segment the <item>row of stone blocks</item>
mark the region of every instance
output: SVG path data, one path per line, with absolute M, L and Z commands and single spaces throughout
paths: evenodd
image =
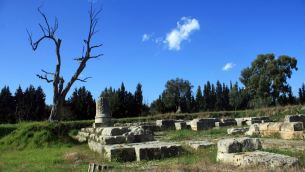
M 263 137 L 274 136 L 278 136 L 282 138 L 283 139 L 303 139 L 304 137 L 304 131 L 303 123 L 301 122 L 269 122 L 271 123 L 255 124 L 251 125 L 249 129 L 245 134 L 249 136 L 258 135 Z
M 256 123 L 260 123 L 269 122 L 271 121 L 269 117 L 248 117 L 246 118 L 225 119 L 214 118 L 210 118 L 194 119 L 190 121 L 176 120 L 171 119 L 157 120 L 156 122 L 156 126 L 157 126 L 164 130 L 169 129 L 174 129 L 178 130 L 185 129 L 191 129 L 196 131 L 201 130 L 209 129 L 215 127 L 235 126 L 250 125 Z
M 110 127 L 88 128 L 84 128 L 79 131 L 77 136 L 75 137 L 81 142 L 82 142 L 90 140 L 106 145 L 116 144 L 131 143 L 143 142 L 148 141 L 152 141 L 154 140 L 152 131 L 145 128 L 141 126 L 133 126 L 129 127 Z
M 261 166 L 269 168 L 273 168 L 292 167 L 299 165 L 299 160 L 296 158 L 284 155 L 260 151 L 262 147 L 261 141 L 257 138 L 232 138 L 228 139 L 220 140 L 217 145 L 218 149 L 217 154 L 217 161 L 220 162 L 236 166 L 244 167 L 251 166 Z
M 151 160 L 162 159 L 176 156 L 182 153 L 182 146 L 179 144 L 160 142 L 157 141 L 153 142 L 136 143 L 130 144 L 124 144 L 106 145 L 90 140 L 89 140 L 88 144 L 90 149 L 103 155 L 110 161 L 127 162 L 132 161 Z

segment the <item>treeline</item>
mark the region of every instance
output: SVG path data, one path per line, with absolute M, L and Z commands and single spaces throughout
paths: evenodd
M 205 111 L 217 111 L 239 109 L 246 109 L 249 101 L 249 96 L 245 93 L 244 89 L 238 87 L 238 83 L 229 86 L 219 81 L 217 81 L 216 85 L 210 83 L 210 81 L 203 85 L 203 89 L 199 85 L 196 91 L 194 97 L 192 89 L 193 87 L 189 81 L 178 78 L 177 79 L 168 81 L 165 86 L 165 89 L 159 97 L 158 99 L 151 103 L 151 112 L 154 113 L 182 112 L 185 113 Z
M 177 112 L 193 112 L 204 111 L 233 110 L 249 108 L 254 108 L 267 107 L 271 106 L 304 103 L 305 95 L 305 90 L 304 85 L 299 90 L 299 96 L 298 98 L 293 95 L 291 87 L 286 80 L 291 78 L 293 71 L 298 70 L 297 65 L 297 60 L 293 57 L 286 56 L 284 55 L 277 58 L 272 54 L 263 54 L 257 56 L 250 66 L 241 71 L 240 81 L 245 87 L 239 87 L 237 83 L 233 85 L 228 86 L 218 81 L 215 86 L 208 81 L 203 87 L 203 92 L 200 86 L 197 89 L 195 98 L 192 93 L 192 86 L 189 81 L 177 78 L 176 80 L 171 80 L 166 83 L 165 89 L 156 101 L 151 104 L 151 111 L 156 113 Z
M 24 92 L 20 86 L 16 90 L 14 94 L 11 92 L 8 86 L 3 87 L 0 93 L 0 123 L 14 123 L 24 121 L 37 121 L 46 120 L 49 115 L 51 107 L 45 104 L 45 93 L 41 87 L 34 88 L 31 84 Z M 101 93 L 101 96 L 105 97 L 109 100 L 111 113 L 113 117 L 118 118 L 137 116 L 141 114 L 149 114 L 149 106 L 144 104 L 143 103 L 142 86 L 139 82 L 134 93 L 125 90 L 124 82 L 119 89 L 107 88 Z M 96 106 L 95 101 L 90 91 L 88 91 L 85 87 L 81 87 L 75 89 L 69 98 L 65 101 L 63 109 L 63 116 L 61 116 L 61 120 L 83 120 L 94 119 L 96 110 Z
M 236 82 L 228 85 L 219 81 L 212 83 L 208 81 L 203 85 L 197 87 L 194 92 L 193 85 L 187 80 L 178 78 L 167 81 L 164 90 L 156 100 L 149 105 L 143 103 L 142 84 L 137 84 L 135 92 L 133 93 L 125 89 L 124 83 L 117 89 L 110 87 L 103 90 L 100 95 L 108 99 L 113 118 L 118 118 L 131 117 L 150 114 L 165 113 L 173 112 L 176 113 L 189 113 L 205 111 L 239 110 L 241 109 L 267 107 L 281 105 L 286 105 L 305 104 L 305 84 L 302 85 L 298 92 L 298 96 L 293 95 L 291 87 L 286 80 L 291 78 L 293 71 L 298 70 L 297 65 L 297 59 L 287 56 L 280 56 L 277 58 L 272 54 L 257 55 L 257 57 L 250 66 L 242 70 L 240 77 L 241 86 Z M 50 106 L 46 105 L 45 100 L 45 95 L 41 87 L 36 87 L 30 86 L 23 91 L 20 86 L 13 94 L 7 85 L 0 91 L 0 123 L 13 123 L 23 121 L 33 121 L 46 120 L 50 112 Z M 61 116 L 61 120 L 79 120 L 94 119 L 95 113 L 95 101 L 91 93 L 84 86 L 75 90 L 64 104 L 63 112 L 64 116 Z
M 19 86 L 13 95 L 10 90 L 8 86 L 4 86 L 1 90 L 0 95 L 0 123 L 13 123 L 23 121 L 36 121 L 43 120 L 48 114 L 48 108 L 45 103 L 45 95 L 41 87 L 36 88 L 31 85 L 23 91 L 21 87 Z
M 110 109 L 114 118 L 134 117 L 137 116 L 147 114 L 149 113 L 149 106 L 143 103 L 142 85 L 139 82 L 136 87 L 136 91 L 133 93 L 126 91 L 124 83 L 122 83 L 120 88 L 117 89 L 117 90 L 111 87 L 109 88 L 105 88 L 104 92 L 103 90 L 100 96 L 108 99 L 110 105 Z
M 20 85 L 13 94 L 8 86 L 4 86 L 1 90 L 0 95 L 0 123 L 14 123 L 24 121 L 39 121 L 46 120 L 49 115 L 51 107 L 45 104 L 45 94 L 43 90 L 40 86 L 36 88 L 31 85 L 23 91 Z M 61 118 L 63 119 L 74 120 L 93 119 L 95 114 L 95 101 L 93 98 L 91 93 L 84 88 L 86 87 L 82 87 L 78 89 L 75 89 L 71 96 L 65 103 L 64 111 L 66 115 Z

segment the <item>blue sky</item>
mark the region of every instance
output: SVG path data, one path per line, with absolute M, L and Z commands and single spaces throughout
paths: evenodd
M 299 70 L 294 73 L 290 82 L 295 93 L 305 80 L 305 1 L 297 0 L 167 0 L 94 0 L 94 7 L 103 9 L 98 27 L 100 31 L 95 37 L 94 42 L 105 44 L 95 53 L 103 53 L 104 57 L 89 62 L 82 76 L 90 76 L 94 77 L 87 83 L 76 83 L 75 88 L 84 85 L 97 97 L 104 88 L 110 86 L 118 88 L 123 81 L 128 90 L 134 91 L 137 83 L 142 82 L 145 102 L 149 103 L 161 93 L 167 80 L 178 77 L 190 80 L 195 89 L 198 85 L 202 85 L 208 80 L 215 82 L 219 80 L 226 83 L 238 80 L 241 70 L 249 65 L 258 54 L 273 53 L 277 55 L 289 55 L 297 58 Z M 55 15 L 59 21 L 58 37 L 63 38 L 62 47 L 63 74 L 67 81 L 76 69 L 77 63 L 71 59 L 80 55 L 82 51 L 82 40 L 86 37 L 88 30 L 88 10 L 90 5 L 87 0 L 0 0 L 0 86 L 9 85 L 14 92 L 19 83 L 23 88 L 31 84 L 35 86 L 41 85 L 47 94 L 47 102 L 51 103 L 52 93 L 52 86 L 34 76 L 42 69 L 53 71 L 55 66 L 55 58 L 54 47 L 46 41 L 36 52 L 32 51 L 27 39 L 26 29 L 31 30 L 35 39 L 41 34 L 37 23 L 43 21 L 37 10 L 39 5 L 53 23 Z

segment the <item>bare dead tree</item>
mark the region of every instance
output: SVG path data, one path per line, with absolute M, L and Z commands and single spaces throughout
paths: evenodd
M 41 42 L 48 40 L 54 43 L 56 55 L 57 63 L 55 68 L 55 72 L 48 72 L 44 70 L 41 70 L 42 74 L 37 74 L 37 77 L 49 83 L 52 83 L 53 87 L 53 103 L 50 115 L 49 117 L 49 121 L 52 121 L 59 116 L 62 115 L 62 110 L 64 101 L 67 94 L 71 88 L 75 81 L 85 82 L 92 77 L 86 77 L 83 79 L 79 78 L 80 75 L 85 68 L 87 63 L 90 59 L 94 59 L 99 58 L 103 54 L 93 55 L 91 54 L 92 50 L 98 48 L 102 46 L 102 44 L 98 44 L 92 45 L 92 40 L 93 36 L 97 33 L 96 27 L 98 23 L 98 16 L 102 10 L 95 11 L 91 5 L 89 12 L 89 17 L 90 21 L 89 26 L 89 32 L 87 37 L 84 41 L 83 50 L 81 57 L 75 58 L 76 61 L 79 62 L 79 65 L 75 72 L 69 81 L 65 85 L 65 81 L 61 73 L 61 46 L 62 40 L 55 35 L 58 29 L 58 22 L 57 17 L 53 26 L 51 26 L 45 14 L 39 9 L 37 10 L 43 18 L 44 22 L 43 24 L 39 23 L 39 26 L 42 33 L 41 37 L 34 42 L 31 32 L 27 31 L 29 37 L 29 41 L 33 51 L 36 51 Z

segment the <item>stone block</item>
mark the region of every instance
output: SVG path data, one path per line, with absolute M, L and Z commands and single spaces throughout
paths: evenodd
M 246 125 L 246 120 L 243 118 L 235 118 L 235 119 L 237 126 L 241 126 Z
M 147 129 L 146 129 L 142 126 L 136 126 L 134 127 L 130 127 L 129 130 L 130 130 L 127 135 L 133 135 L 134 137 L 134 141 L 132 141 L 136 143 L 139 142 L 143 142 L 152 141 L 154 140 L 153 133 L 151 130 Z
M 215 118 L 205 118 L 203 119 L 195 119 L 191 121 L 191 126 L 192 130 L 198 131 L 199 130 L 203 130 L 215 127 L 215 122 L 219 122 L 219 120 Z
M 99 142 L 97 142 L 93 140 L 88 140 L 88 143 L 89 149 L 95 152 L 102 154 L 103 153 L 103 149 L 104 145 Z
M 271 122 L 271 119 L 268 117 L 249 117 L 247 118 L 243 118 L 246 120 L 246 124 L 249 125 L 262 123 Z
M 110 161 L 125 162 L 135 161 L 136 159 L 136 157 L 135 148 L 127 145 L 106 145 L 108 146 L 104 146 L 104 154 L 106 158 Z
M 86 142 L 88 139 L 90 134 L 86 132 L 85 133 L 82 129 L 81 131 L 79 131 L 77 135 L 75 137 L 78 141 L 82 143 L 82 142 Z
M 102 136 L 101 139 L 101 143 L 107 145 L 118 144 L 127 143 L 127 140 L 126 136 L 121 135 L 119 136 Z
M 176 130 L 188 129 L 186 128 L 188 128 L 186 122 L 182 121 L 184 122 L 175 122 L 175 126 Z
M 156 145 L 148 144 L 149 145 L 141 144 L 143 145 L 139 145 L 135 146 L 136 157 L 137 161 L 146 160 L 161 159 L 161 150 L 160 146 Z
M 102 127 L 98 127 L 100 128 L 95 128 L 95 132 L 97 135 L 101 135 L 104 128 Z
M 267 130 L 271 132 L 272 131 L 277 132 L 281 131 L 281 128 L 283 124 L 282 122 L 270 122 L 267 128 Z
M 252 151 L 261 149 L 262 146 L 260 140 L 256 138 L 249 138 L 246 137 L 242 138 L 234 138 L 219 140 L 217 144 L 218 152 L 223 153 L 234 153 L 248 151 Z
M 167 119 L 163 119 L 165 120 L 157 120 L 156 122 L 156 126 L 162 127 L 160 128 L 162 129 L 175 129 L 175 120 Z
M 284 155 L 277 154 L 273 153 L 259 151 L 255 151 L 253 152 L 232 153 L 218 153 L 217 156 L 217 161 L 223 163 L 241 167 L 250 167 L 261 166 L 267 168 L 285 168 L 294 167 L 298 165 L 300 161 L 296 158 Z
M 285 116 L 285 117 L 284 121 L 287 122 L 302 122 L 304 127 L 305 123 L 305 115 L 301 114 L 297 114 L 299 115 L 289 115 Z
M 177 156 L 181 154 L 182 150 L 182 146 L 179 144 L 171 144 L 165 143 L 167 144 L 161 145 L 161 156 L 162 160 L 164 158 L 168 158 Z
M 279 133 L 281 138 L 286 140 L 299 139 L 304 139 L 304 132 L 302 131 L 282 131 Z
M 180 144 L 170 143 L 161 142 L 155 141 L 157 142 L 148 142 L 139 144 L 131 144 L 129 145 L 135 148 L 136 156 L 137 161 L 143 160 L 147 160 L 160 159 L 167 158 L 179 155 L 181 153 L 182 149 L 181 145 Z
M 104 136 L 116 136 L 123 135 L 125 133 L 129 132 L 128 127 L 105 127 L 102 131 L 101 135 L 102 134 Z
M 281 131 L 289 131 L 287 132 L 296 131 L 301 131 L 305 130 L 303 128 L 303 123 L 301 122 L 284 122 L 281 128 Z
M 89 134 L 95 133 L 95 128 L 86 128 L 86 130 L 85 128 L 86 132 L 91 133 Z
M 229 128 L 228 130 L 227 128 L 227 133 L 230 135 L 243 134 L 247 131 L 248 131 L 249 128 Z
M 264 131 L 268 130 L 269 124 L 270 123 L 263 123 L 261 124 L 257 124 L 257 125 L 259 129 L 259 131 Z
M 219 122 L 215 122 L 215 127 L 221 127 L 232 126 L 236 126 L 237 124 L 236 120 L 234 119 L 224 119 Z

